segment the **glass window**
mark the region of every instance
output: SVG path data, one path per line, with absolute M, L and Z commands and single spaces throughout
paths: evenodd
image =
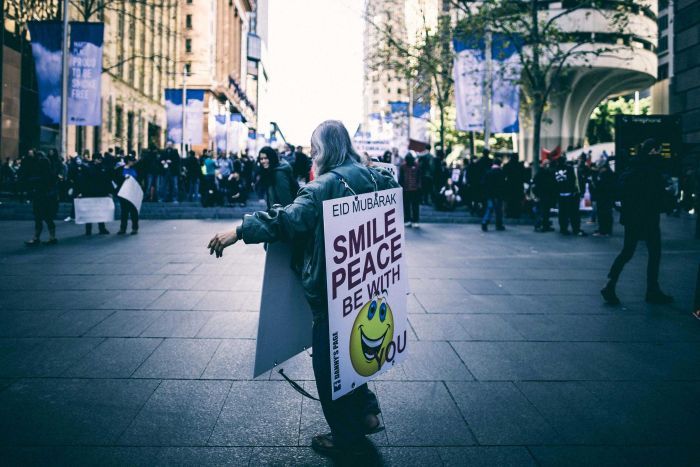
M 192 29 L 192 16 L 193 15 L 189 14 L 187 15 L 186 16 L 186 28 L 188 29 Z

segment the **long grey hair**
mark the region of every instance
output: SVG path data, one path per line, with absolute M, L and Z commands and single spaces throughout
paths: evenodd
M 361 163 L 361 158 L 354 149 L 347 130 L 341 121 L 333 120 L 327 120 L 320 124 L 314 131 L 311 138 L 311 154 L 314 159 L 315 169 L 316 175 L 321 175 L 343 164 L 348 158 L 358 163 Z

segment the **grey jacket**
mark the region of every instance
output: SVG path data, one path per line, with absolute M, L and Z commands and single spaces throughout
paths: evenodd
M 275 206 L 268 210 L 244 216 L 243 224 L 238 230 L 239 236 L 246 244 L 281 241 L 290 241 L 295 238 L 302 238 L 304 245 L 304 258 L 301 278 L 306 297 L 316 318 L 327 315 L 326 277 L 324 231 L 322 208 L 323 201 L 352 195 L 341 180 L 341 177 L 357 195 L 364 193 L 398 187 L 392 175 L 381 169 L 365 167 L 348 159 L 344 164 L 320 176 L 302 188 L 293 202 L 287 206 Z

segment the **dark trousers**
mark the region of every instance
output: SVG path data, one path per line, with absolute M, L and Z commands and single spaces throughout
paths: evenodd
M 433 183 L 432 178 L 426 177 L 422 179 L 421 200 L 422 204 L 430 205 L 433 197 Z
M 653 226 L 649 226 L 645 229 L 625 227 L 625 231 L 623 249 L 615 259 L 608 275 L 613 286 L 616 284 L 625 265 L 633 256 L 638 242 L 642 239 L 646 241 L 648 253 L 647 276 L 647 291 L 653 292 L 659 290 L 659 286 L 658 282 L 661 253 L 661 244 L 660 229 L 658 225 Z
M 38 239 L 42 232 L 44 223 L 46 224 L 51 238 L 55 237 L 55 225 L 54 220 L 58 207 L 58 200 L 50 196 L 39 195 L 34 197 L 32 201 L 32 205 L 34 217 L 35 233 L 35 237 Z
M 546 199 L 540 198 L 537 204 L 537 213 L 535 227 L 537 229 L 549 229 L 551 223 L 550 220 L 550 213 L 553 203 L 550 199 Z
M 85 233 L 88 235 L 92 234 L 92 223 L 86 223 L 85 226 Z M 107 230 L 104 222 L 99 222 L 98 225 L 99 232 L 106 232 Z
M 350 446 L 363 440 L 364 434 L 364 417 L 369 414 L 379 414 L 380 410 L 376 396 L 368 388 L 366 384 L 361 385 L 349 393 L 332 401 L 331 369 L 330 354 L 329 328 L 327 318 L 314 320 L 312 339 L 313 350 L 312 361 L 317 390 L 325 418 L 330 428 L 335 443 L 339 446 Z
M 570 224 L 573 232 L 574 233 L 578 233 L 580 229 L 579 197 L 575 195 L 569 196 L 559 196 L 559 211 L 558 216 L 560 231 L 564 232 L 568 230 Z
M 488 198 L 484 215 L 482 219 L 482 224 L 488 225 L 493 218 L 495 212 L 495 222 L 497 227 L 503 226 L 503 201 L 499 198 Z
M 608 235 L 612 234 L 613 228 L 613 210 L 614 204 L 612 200 L 599 200 L 596 202 L 597 212 L 597 216 L 599 229 L 599 233 Z
M 127 200 L 123 198 L 119 198 L 120 210 L 120 231 L 125 232 L 127 227 L 128 219 L 131 216 L 132 226 L 132 231 L 138 231 L 139 225 L 138 227 L 139 217 L 138 212 L 136 208 L 132 203 Z
M 404 222 L 419 222 L 419 220 L 421 193 L 420 191 L 404 191 Z

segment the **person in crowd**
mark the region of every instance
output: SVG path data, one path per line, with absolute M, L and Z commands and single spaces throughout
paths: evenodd
M 218 190 L 222 201 L 228 199 L 228 184 L 229 178 L 233 170 L 233 165 L 231 161 L 224 152 L 220 152 L 217 161 L 217 173 L 216 178 L 218 186 Z
M 292 167 L 285 160 L 280 160 L 277 151 L 267 145 L 259 151 L 258 161 L 261 167 L 260 174 L 260 182 L 268 208 L 277 205 L 286 206 L 292 202 L 298 190 L 298 185 L 293 175 Z
M 418 156 L 418 163 L 421 180 L 421 204 L 428 205 L 432 204 L 433 192 L 434 191 L 433 172 L 434 156 L 430 153 L 431 146 L 427 143 L 425 148 Z
M 555 206 L 557 200 L 558 194 L 557 182 L 549 159 L 545 159 L 542 163 L 537 173 L 533 179 L 533 185 L 532 190 L 537 199 L 535 232 L 549 232 L 554 230 L 551 225 L 550 216 L 551 209 Z
M 406 226 L 419 228 L 420 216 L 421 180 L 419 167 L 413 154 L 410 152 L 405 155 L 404 161 L 401 165 L 399 171 L 399 183 L 403 188 L 404 210 L 404 219 Z
M 468 174 L 469 184 L 472 189 L 470 195 L 473 205 L 473 214 L 479 214 L 483 216 L 486 206 L 486 200 L 483 188 L 483 180 L 485 175 L 490 169 L 492 162 L 489 149 L 484 148 L 482 151 L 482 155 L 476 162 L 471 165 L 470 170 Z
M 503 200 L 506 189 L 506 183 L 500 160 L 494 159 L 490 169 L 484 175 L 482 182 L 482 193 L 486 200 L 486 207 L 481 224 L 482 231 L 487 232 L 489 224 L 495 215 L 496 230 L 501 231 L 506 230 L 503 221 Z
M 201 192 L 201 202 L 204 207 L 209 207 L 214 206 L 217 202 L 216 176 L 217 164 L 208 152 L 203 152 L 202 159 L 203 157 L 203 163 L 202 168 L 203 178 Z
M 153 202 L 157 200 L 159 195 L 159 189 L 158 184 L 159 176 L 162 175 L 163 169 L 159 161 L 156 149 L 152 147 L 143 153 L 140 164 L 142 175 L 145 180 L 144 200 Z
M 45 154 L 39 151 L 29 150 L 22 162 L 19 176 L 25 186 L 31 201 L 34 218 L 34 235 L 32 239 L 24 243 L 28 246 L 36 246 L 40 244 L 40 238 L 44 222 L 48 228 L 49 238 L 44 244 L 53 245 L 57 243 L 54 219 L 58 208 L 58 200 L 56 171 Z
M 189 150 L 188 156 L 184 162 L 185 176 L 188 196 L 187 197 L 188 201 L 195 201 L 199 199 L 200 181 L 202 173 L 200 162 L 196 155 L 195 151 Z
M 169 141 L 166 148 L 160 155 L 161 175 L 159 179 L 159 183 L 161 191 L 161 201 L 172 202 L 178 204 L 179 188 L 178 183 L 180 172 L 180 156 L 178 152 Z
M 559 211 L 558 215 L 560 231 L 561 235 L 569 235 L 573 232 L 574 235 L 583 236 L 587 235 L 581 229 L 581 223 L 579 207 L 580 199 L 580 191 L 575 171 L 572 166 L 567 163 L 565 153 L 557 161 L 554 175 L 557 183 L 558 197 L 558 207 Z M 569 231 L 569 225 L 571 226 L 572 232 Z
M 303 152 L 303 148 L 301 146 L 297 146 L 294 160 L 293 171 L 294 176 L 299 184 L 303 185 L 309 182 L 309 178 L 311 167 L 311 161 L 309 157 Z
M 255 178 L 254 174 L 256 165 L 254 158 L 246 150 L 243 155 L 242 160 L 242 179 L 246 189 L 246 193 L 250 193 L 252 191 Z
M 297 236 L 305 237 L 303 256 L 305 273 L 302 277 L 302 286 L 313 313 L 313 369 L 318 393 L 324 415 L 330 427 L 331 433 L 315 436 L 312 440 L 312 448 L 318 452 L 334 457 L 360 455 L 367 449 L 365 434 L 374 433 L 383 429 L 378 416 L 380 410 L 377 399 L 365 384 L 358 386 L 350 393 L 335 400 L 332 398 L 329 328 L 326 292 L 325 247 L 323 231 L 322 204 L 324 200 L 398 187 L 393 177 L 387 172 L 363 165 L 359 156 L 353 148 L 347 131 L 340 121 L 325 121 L 313 133 L 311 143 L 311 153 L 315 160 L 315 180 L 302 188 L 294 202 L 284 207 L 279 206 L 244 217 L 243 224 L 233 230 L 215 235 L 207 246 L 211 254 L 221 257 L 224 249 L 240 240 L 247 244 L 290 240 Z
M 294 152 L 294 146 L 289 143 L 285 143 L 283 150 L 281 154 L 279 154 L 279 159 L 285 162 L 292 167 L 294 166 L 295 153 Z
M 518 153 L 514 153 L 509 157 L 507 162 L 503 166 L 503 171 L 505 179 L 505 215 L 509 218 L 520 218 L 522 210 L 524 195 L 523 183 L 524 183 L 523 169 L 518 157 Z
M 647 139 L 640 145 L 637 156 L 630 161 L 629 165 L 620 176 L 621 222 L 624 226 L 624 242 L 622 250 L 615 259 L 608 274 L 608 281 L 600 293 L 608 304 L 618 305 L 620 301 L 616 294 L 616 285 L 625 264 L 633 257 L 638 241 L 646 241 L 648 255 L 646 301 L 653 304 L 667 304 L 673 302 L 673 297 L 662 292 L 659 283 L 659 275 L 661 251 L 660 215 L 664 207 L 664 182 L 660 167 L 661 157 L 660 143 L 653 139 Z
M 228 202 L 233 205 L 233 204 L 237 204 L 241 207 L 245 207 L 247 200 L 247 188 L 241 177 L 239 172 L 233 171 L 229 179 L 229 195 Z
M 598 226 L 597 230 L 593 235 L 597 237 L 607 237 L 611 235 L 613 230 L 613 214 L 615 198 L 616 182 L 615 176 L 610 167 L 607 158 L 601 157 L 597 163 L 597 170 L 593 173 L 594 179 L 593 183 L 595 195 Z
M 380 162 L 387 163 L 391 163 L 392 157 L 392 152 L 387 150 L 387 151 L 384 152 L 380 160 Z
M 9 192 L 13 192 L 14 190 L 16 175 L 14 168 L 9 157 L 7 157 L 4 162 L 0 168 L 0 186 L 2 191 Z
M 126 233 L 129 218 L 131 218 L 131 227 L 132 225 L 131 235 L 137 235 L 139 228 L 139 213 L 133 203 L 122 197 L 118 197 L 120 208 L 120 228 L 117 234 L 120 235 L 125 235 Z M 130 177 L 138 180 L 138 173 L 136 169 L 136 160 L 131 156 L 127 156 L 124 160 L 124 165 L 120 167 L 117 172 L 118 188 L 119 189 L 126 179 Z
M 439 192 L 439 200 L 438 207 L 441 209 L 445 209 L 449 211 L 453 211 L 460 200 L 460 191 L 458 185 L 453 182 L 452 178 L 447 178 L 445 183 L 442 187 Z
M 111 172 L 104 165 L 101 153 L 96 153 L 93 161 L 87 164 L 85 170 L 79 171 L 79 176 L 76 181 L 76 190 L 75 194 L 76 198 L 83 198 L 104 197 L 109 196 L 112 192 L 113 188 L 111 184 Z M 108 235 L 109 233 L 104 222 L 99 222 L 98 227 L 99 235 Z M 88 236 L 92 235 L 92 223 L 85 223 L 85 235 Z

